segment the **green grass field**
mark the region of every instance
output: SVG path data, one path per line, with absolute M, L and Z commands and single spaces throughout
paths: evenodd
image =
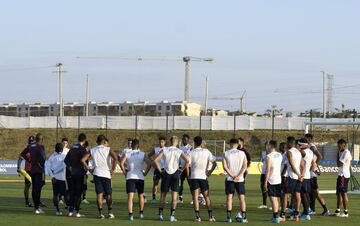
M 24 207 L 23 192 L 23 183 L 0 183 L 0 225 L 30 225 L 37 226 L 60 225 L 75 226 L 106 225 L 167 225 L 171 223 L 167 221 L 161 222 L 156 220 L 159 205 L 147 203 L 145 207 L 145 219 L 142 220 L 138 219 L 136 203 L 134 223 L 127 221 L 127 212 L 125 186 L 125 181 L 123 175 L 116 175 L 113 180 L 113 189 L 114 205 L 113 209 L 116 219 L 110 220 L 109 219 L 101 220 L 97 219 L 97 210 L 95 202 L 95 194 L 93 184 L 89 183 L 89 189 L 87 195 L 90 205 L 82 205 L 82 214 L 86 214 L 84 218 L 77 219 L 64 216 L 60 217 L 55 216 L 51 198 L 52 194 L 52 188 L 50 182 L 43 187 L 42 200 L 48 207 L 44 209 L 45 215 L 37 216 L 33 214 L 33 209 Z M 247 204 L 249 224 L 252 225 L 271 224 L 267 222 L 271 217 L 271 211 L 257 208 L 261 201 L 261 195 L 259 191 L 259 175 L 250 175 L 247 180 L 246 184 L 247 194 Z M 350 195 L 350 217 L 347 219 L 332 217 L 313 216 L 311 222 L 289 222 L 281 223 L 288 225 L 294 224 L 323 225 L 329 226 L 334 225 L 358 225 L 360 221 L 360 195 Z M 218 221 L 212 224 L 216 225 L 225 224 L 225 220 L 226 212 L 224 206 L 225 201 L 224 188 L 224 177 L 220 176 L 213 176 L 209 178 L 211 196 L 213 204 L 214 215 Z M 179 204 L 176 214 L 179 221 L 171 224 L 182 225 L 187 225 L 210 224 L 206 221 L 207 217 L 207 212 L 205 208 L 200 209 L 203 222 L 197 223 L 193 221 L 194 215 L 192 207 L 189 203 L 191 200 L 188 188 L 186 184 L 185 191 L 185 204 Z M 322 175 L 319 179 L 319 184 L 322 189 L 331 190 L 335 188 L 336 175 Z M 336 202 L 336 198 L 334 194 L 329 195 L 324 195 L 330 210 L 334 211 Z M 151 194 L 151 177 L 149 176 L 145 180 L 147 194 L 150 199 Z M 15 180 L 20 178 L 17 176 L 0 176 L 0 180 Z M 169 207 L 168 204 L 164 213 L 169 215 Z M 321 213 L 321 207 L 317 202 L 317 211 Z M 236 211 L 232 211 L 234 216 Z

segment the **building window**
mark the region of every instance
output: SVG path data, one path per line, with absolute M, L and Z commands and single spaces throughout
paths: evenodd
M 123 106 L 120 107 L 121 111 L 123 111 Z
M 132 106 L 129 106 L 129 110 L 132 110 Z
M 94 106 L 93 110 L 96 111 L 96 106 Z
M 160 106 L 158 106 L 158 110 L 161 111 L 162 107 Z
M 167 106 L 166 109 L 168 112 L 170 110 L 170 106 Z
M 54 111 L 54 107 L 51 107 L 51 111 Z

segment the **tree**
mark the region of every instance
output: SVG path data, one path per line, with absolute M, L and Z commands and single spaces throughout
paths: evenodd
M 271 108 L 270 109 L 266 109 L 264 114 L 263 115 L 263 116 L 268 117 L 272 117 L 273 112 L 274 110 L 274 115 L 277 116 L 282 116 L 283 114 L 283 110 L 281 107 L 280 109 L 276 107 L 278 106 L 275 105 L 271 105 Z

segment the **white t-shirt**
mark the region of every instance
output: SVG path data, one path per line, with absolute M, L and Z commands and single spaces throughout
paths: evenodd
M 318 167 L 317 164 L 317 157 L 314 153 L 313 155 L 313 160 L 312 161 L 314 165 L 314 168 L 315 170 L 311 170 L 310 174 L 310 178 L 313 178 L 318 176 L 315 172 L 315 171 L 317 168 Z
M 64 162 L 65 157 L 66 159 L 66 154 L 62 152 L 59 153 L 55 152 L 49 157 L 49 158 L 46 162 L 45 166 L 47 174 L 51 177 L 56 179 L 57 180 L 65 181 L 66 179 L 66 166 Z
M 282 155 L 281 170 L 281 172 L 283 172 L 286 166 L 286 169 L 283 176 L 286 177 L 288 177 L 287 168 L 288 166 L 289 168 L 289 165 L 287 157 L 287 151 L 285 151 Z
M 118 154 L 119 157 L 121 158 L 125 156 L 125 154 L 132 151 L 132 149 L 127 147 L 128 148 L 124 148 L 123 151 Z
M 216 161 L 216 159 L 208 149 L 204 149 L 200 147 L 193 149 L 190 153 L 190 160 L 191 174 L 190 178 L 193 179 L 197 179 L 206 180 L 207 176 L 206 177 L 206 172 L 208 168 L 210 162 L 212 163 Z
M 304 166 L 305 170 L 304 179 L 310 179 L 311 177 L 310 172 L 314 154 L 313 153 L 310 149 L 306 148 L 308 149 L 305 149 L 305 153 L 304 160 L 305 164 Z
M 169 174 L 174 174 L 179 168 L 179 164 L 180 156 L 184 152 L 176 147 L 171 146 L 171 147 L 166 148 L 163 152 L 164 163 L 164 167 L 165 171 Z
M 166 149 L 166 147 L 161 148 L 159 147 L 155 147 L 154 149 L 155 157 L 159 155 L 161 151 Z M 164 158 L 161 158 L 159 161 L 160 168 L 163 169 L 164 167 L 164 163 L 165 165 L 164 160 Z
M 264 150 L 264 152 L 263 150 L 261 154 L 262 158 L 262 172 L 260 173 L 265 174 L 266 170 L 266 161 L 267 151 Z
M 144 180 L 143 170 L 143 166 L 145 155 L 145 153 L 139 150 L 132 150 L 131 152 L 127 152 L 125 155 L 126 159 L 127 172 L 126 176 L 126 180 L 133 179 L 137 179 Z
M 190 156 L 191 150 L 194 148 L 189 144 L 185 145 L 186 146 L 182 145 L 178 148 L 183 151 L 184 154 L 188 157 Z M 186 162 L 182 159 L 180 159 L 180 166 L 183 167 L 184 167 L 185 163 Z
M 299 150 L 294 147 L 287 151 L 291 152 L 292 156 L 292 158 L 294 165 L 295 169 L 300 173 L 300 167 L 302 156 Z M 296 176 L 295 171 L 294 173 L 290 164 L 290 159 L 288 159 L 289 163 L 288 168 L 288 176 L 293 179 L 299 179 L 297 175 Z
M 317 157 L 314 153 L 314 151 L 313 154 L 313 160 L 314 168 L 315 170 L 311 170 L 310 174 L 310 178 L 317 177 L 319 176 L 315 173 L 315 172 L 317 168 L 318 167 L 317 162 Z M 313 149 L 317 150 L 317 148 L 315 144 L 311 143 L 310 142 L 309 149 L 312 150 L 313 152 Z
M 94 170 L 93 175 L 95 175 L 99 177 L 103 177 L 111 179 L 111 175 L 110 171 L 112 167 L 111 164 L 110 147 L 107 147 L 103 145 L 100 145 L 95 147 L 90 150 L 90 153 L 93 159 L 93 164 Z
M 267 159 L 268 157 L 270 161 L 270 172 L 268 182 L 272 185 L 282 184 L 281 183 L 281 168 L 282 158 L 282 154 L 276 151 L 272 151 L 267 155 Z
M 351 175 L 350 170 L 352 158 L 350 151 L 347 149 L 346 149 L 342 152 L 340 152 L 339 161 L 343 163 L 343 165 L 342 166 L 338 168 L 338 175 L 340 176 L 344 176 L 346 178 L 350 178 Z
M 246 156 L 244 152 L 235 148 L 225 152 L 225 158 L 228 168 L 230 171 L 232 175 L 237 175 L 239 174 L 241 170 L 243 165 L 244 159 L 246 159 Z M 239 181 L 236 182 L 244 182 L 244 178 L 242 174 Z M 233 178 L 229 176 L 227 177 L 227 181 L 233 181 Z
M 63 152 L 66 156 L 67 155 L 70 149 L 68 148 L 64 148 L 62 154 Z

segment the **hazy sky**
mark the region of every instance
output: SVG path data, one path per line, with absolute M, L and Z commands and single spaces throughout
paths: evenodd
M 52 73 L 55 63 L 62 62 L 67 72 L 64 76 L 64 101 L 85 101 L 85 75 L 89 74 L 91 82 L 91 100 L 98 101 L 111 100 L 117 102 L 127 100 L 147 100 L 151 101 L 166 100 L 179 100 L 183 99 L 184 79 L 184 62 L 170 61 L 85 60 L 75 58 L 79 56 L 114 56 L 175 57 L 188 55 L 215 58 L 215 64 L 191 62 L 191 100 L 202 103 L 204 98 L 205 74 L 209 76 L 209 97 L 239 97 L 245 89 L 245 110 L 262 112 L 271 105 L 276 105 L 289 112 L 322 107 L 322 79 L 320 71 L 325 70 L 334 75 L 334 104 L 337 108 L 343 103 L 350 108 L 359 109 L 360 83 L 360 26 L 360 1 L 322 0 L 294 1 L 277 0 L 221 1 L 201 0 L 163 1 L 114 1 L 69 0 L 55 1 L 1 1 L 0 6 L 0 74 L 2 81 L 0 85 L 0 102 L 55 102 L 58 98 L 57 75 Z M 239 108 L 239 101 L 209 100 L 209 107 L 233 109 Z

